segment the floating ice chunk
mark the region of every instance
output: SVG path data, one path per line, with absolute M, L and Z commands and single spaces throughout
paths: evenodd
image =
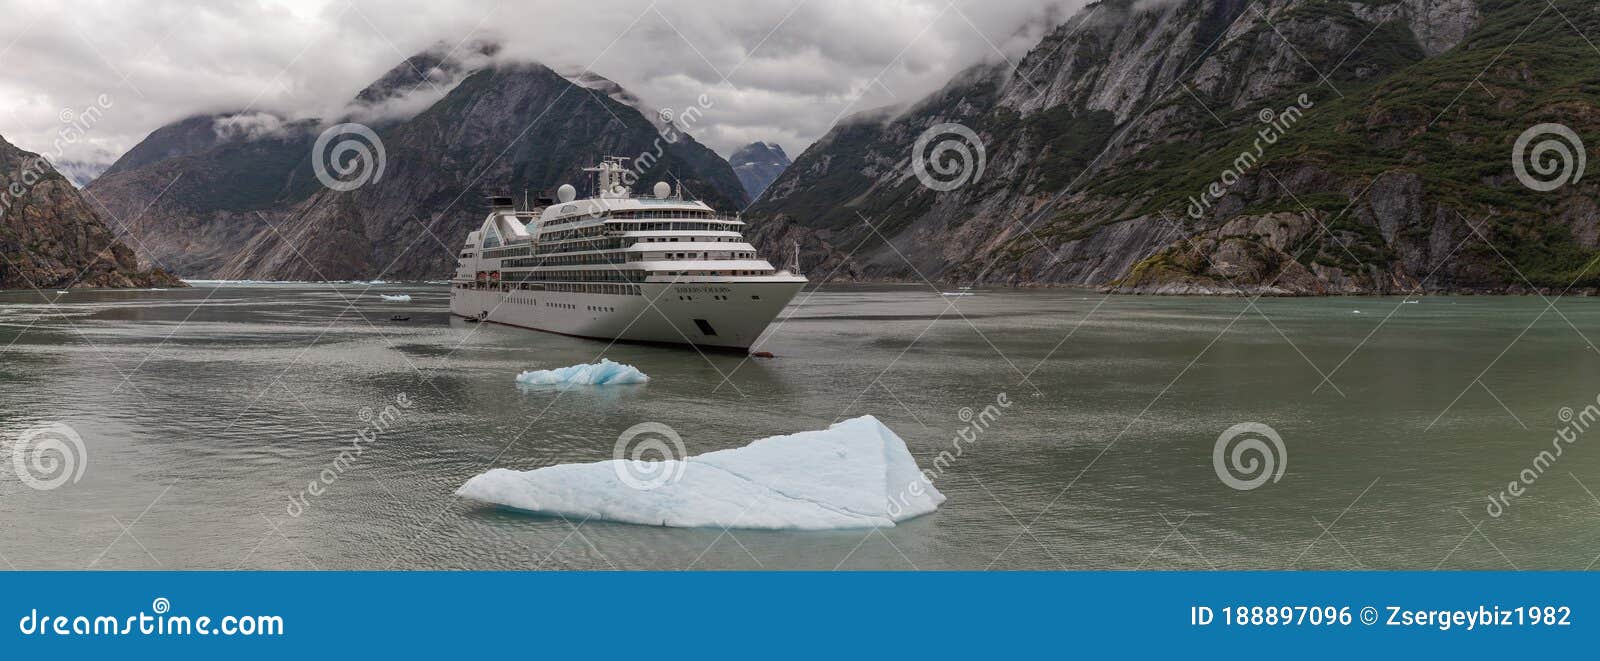
M 395 295 L 380 294 L 380 297 L 387 302 L 411 302 L 411 297 L 405 294 Z
M 55 292 L 59 295 L 69 294 L 68 293 L 70 292 L 67 290 L 58 290 Z
M 584 464 L 565 464 L 523 472 L 497 468 L 474 477 L 457 490 L 458 496 L 526 511 L 579 518 L 676 527 L 717 527 L 808 530 L 883 527 L 934 511 L 946 498 L 923 476 L 901 438 L 871 415 L 836 423 L 827 429 L 759 439 L 744 447 L 656 463 L 620 459 Z
M 963 291 L 961 292 L 940 292 L 944 296 L 969 296 L 976 295 L 970 292 Z
M 516 379 L 518 383 L 529 385 L 609 385 L 646 383 L 650 378 L 637 368 L 603 358 L 599 363 L 575 365 L 557 369 L 528 371 L 520 373 Z

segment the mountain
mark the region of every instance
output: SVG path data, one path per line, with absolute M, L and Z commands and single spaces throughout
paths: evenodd
M 304 197 L 288 188 L 296 169 L 302 170 L 301 179 L 311 178 L 309 157 L 316 135 L 316 122 L 295 122 L 267 113 L 192 116 L 151 133 L 84 190 L 118 217 L 142 216 L 142 221 L 130 229 L 127 237 L 140 245 L 143 259 L 188 277 L 216 277 L 218 268 L 232 259 L 253 237 L 282 221 L 286 208 Z
M 185 128 L 191 118 L 155 132 L 88 188 L 115 211 L 151 206 L 150 220 L 135 230 L 152 255 L 187 275 L 244 279 L 421 279 L 446 277 L 454 268 L 456 250 L 487 213 L 487 196 L 547 192 L 564 183 L 582 184 L 587 178 L 581 170 L 608 155 L 646 156 L 651 165 L 639 173 L 640 187 L 658 180 L 678 180 L 685 189 L 721 209 L 740 209 L 747 202 L 736 176 L 718 155 L 681 132 L 665 133 L 631 105 L 533 63 L 492 63 L 477 49 L 465 63 L 453 64 L 421 55 L 406 60 L 358 95 L 341 121 L 366 121 L 379 145 L 353 134 L 338 135 L 329 148 L 352 139 L 366 146 L 373 158 L 339 163 L 359 165 L 370 180 L 347 192 L 324 186 L 317 176 L 316 140 L 331 122 L 232 114 L 208 116 L 214 138 L 206 138 L 203 123 Z M 419 93 L 426 103 L 412 115 L 392 111 L 416 104 Z
M 102 173 L 114 159 L 115 154 L 109 154 L 114 158 L 98 159 L 59 159 L 52 163 L 56 170 L 79 188 L 85 187 Z
M 100 216 L 83 197 L 76 187 L 39 155 L 19 149 L 0 137 L 0 258 L 0 289 L 59 289 L 73 287 L 120 287 L 185 286 L 180 280 L 161 270 L 141 270 L 132 250 L 115 238 Z
M 436 102 L 468 75 L 490 64 L 500 49 L 499 44 L 492 41 L 476 40 L 466 44 L 456 45 L 440 42 L 406 59 L 355 95 L 338 121 L 354 121 L 381 128 L 402 122 Z
M 973 67 L 918 103 L 849 116 L 801 155 L 746 214 L 757 240 L 770 247 L 800 240 L 807 270 L 855 280 L 941 280 L 967 283 L 1088 285 L 1135 293 L 1294 294 L 1556 290 L 1600 287 L 1600 276 L 1588 268 L 1600 252 L 1599 183 L 1578 177 L 1547 193 L 1525 186 L 1511 163 L 1519 138 L 1538 123 L 1562 124 L 1581 137 L 1600 130 L 1600 91 L 1587 74 L 1596 56 L 1584 33 L 1600 32 L 1600 17 L 1589 4 L 1570 0 L 1534 6 L 1509 0 L 1109 0 L 1089 6 L 1053 31 L 1020 61 Z M 1543 135 L 1522 146 L 1540 165 L 1560 163 Z
M 769 185 L 780 176 L 792 162 L 779 144 L 767 142 L 754 142 L 734 152 L 729 162 L 751 200 L 759 198 Z
M 633 108 L 658 125 L 662 125 L 658 114 L 648 112 L 643 101 L 619 84 L 592 71 L 586 69 L 572 68 L 559 71 L 562 76 L 574 84 L 589 90 L 593 90 L 618 102 Z

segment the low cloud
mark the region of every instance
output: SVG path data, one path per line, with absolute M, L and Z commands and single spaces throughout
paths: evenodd
M 981 60 L 1018 60 L 1048 30 L 1086 3 L 1082 0 L 912 0 L 866 3 L 837 0 L 782 0 L 754 3 L 725 0 L 626 0 L 597 4 L 544 0 L 530 3 L 343 0 L 223 0 L 199 4 L 170 0 L 111 3 L 89 12 L 58 4 L 0 0 L 6 20 L 0 31 L 0 82 L 0 134 L 27 150 L 46 146 L 63 108 L 81 107 L 102 93 L 118 100 L 74 159 L 87 162 L 123 152 L 159 126 L 194 114 L 244 111 L 251 119 L 222 127 L 246 135 L 271 135 L 271 116 L 290 121 L 310 117 L 379 121 L 411 116 L 436 102 L 461 79 L 458 71 L 425 72 L 428 81 L 408 93 L 365 105 L 350 105 L 356 93 L 407 57 L 443 42 L 460 56 L 484 39 L 499 40 L 498 61 L 537 61 L 560 69 L 589 69 L 624 86 L 647 108 L 686 108 L 704 93 L 714 101 L 693 134 L 724 155 L 755 139 L 779 142 L 796 155 L 845 115 L 879 106 L 909 103 L 941 86 L 959 71 Z
M 248 114 L 220 117 L 213 121 L 213 129 L 219 138 L 226 140 L 255 140 L 271 137 L 280 137 L 286 134 L 286 120 L 270 113 L 258 112 Z

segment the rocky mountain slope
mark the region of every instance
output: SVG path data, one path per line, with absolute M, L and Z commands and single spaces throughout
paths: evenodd
M 140 270 L 133 252 L 108 230 L 99 213 L 84 199 L 76 187 L 39 155 L 21 150 L 0 137 L 0 258 L 0 289 L 32 289 L 51 290 L 72 287 L 125 287 L 184 286 L 181 281 L 161 270 Z
M 859 280 L 917 280 L 920 276 L 966 283 L 1092 285 L 1128 292 L 1314 294 L 1456 290 L 1493 291 L 1600 286 L 1600 274 L 1587 268 L 1600 251 L 1600 216 L 1593 177 L 1572 180 L 1549 191 L 1534 190 L 1517 177 L 1511 160 L 1520 135 L 1540 123 L 1562 124 L 1579 136 L 1595 136 L 1600 125 L 1600 89 L 1588 74 L 1600 60 L 1583 33 L 1600 34 L 1600 15 L 1584 2 L 1525 3 L 1508 0 L 1105 0 L 1072 17 L 1018 62 L 974 67 L 914 106 L 865 112 L 847 119 L 807 150 L 749 211 L 757 238 L 770 246 L 800 240 L 807 272 Z M 1558 150 L 1539 151 L 1546 135 L 1523 144 L 1524 163 L 1559 165 Z M 970 128 L 975 141 L 943 127 L 920 157 L 912 153 L 920 137 L 947 123 Z M 941 172 L 969 175 L 947 190 Z M 972 157 L 963 169 L 957 148 L 964 143 Z
M 453 269 L 456 249 L 487 212 L 488 195 L 542 194 L 564 183 L 585 183 L 581 169 L 608 155 L 652 155 L 654 162 L 640 173 L 641 186 L 659 180 L 679 180 L 688 191 L 722 209 L 742 209 L 746 200 L 735 174 L 718 155 L 681 132 L 665 137 L 636 108 L 535 64 L 455 64 L 422 54 L 403 63 L 351 101 L 351 114 L 339 121 L 366 121 L 381 145 L 383 169 L 379 177 L 376 145 L 359 138 L 373 158 L 353 160 L 349 152 L 336 164 L 327 160 L 333 147 L 321 154 L 326 172 L 349 164 L 368 176 L 365 184 L 346 192 L 325 186 L 316 175 L 316 139 L 331 122 L 305 120 L 297 122 L 258 113 L 192 118 L 158 130 L 87 189 L 115 211 L 153 206 L 136 232 L 154 260 L 187 275 L 239 279 L 418 279 L 446 277 Z M 414 101 L 404 97 L 406 86 L 436 99 L 410 116 L 393 112 Z M 346 132 L 327 144 L 358 138 Z
M 767 142 L 754 142 L 734 152 L 728 160 L 738 177 L 747 195 L 753 200 L 760 197 L 767 187 L 780 176 L 792 162 L 779 144 Z

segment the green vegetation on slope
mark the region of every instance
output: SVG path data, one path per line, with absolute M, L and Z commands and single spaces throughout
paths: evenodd
M 1600 17 L 1588 3 L 1567 0 L 1542 16 L 1524 3 L 1511 0 L 1482 1 L 1483 24 L 1464 45 L 1425 60 L 1408 30 L 1394 22 L 1382 24 L 1354 54 L 1319 51 L 1315 44 L 1296 44 L 1297 50 L 1331 79 L 1305 91 L 1317 102 L 1280 142 L 1268 148 L 1258 170 L 1282 170 L 1298 164 L 1311 164 L 1362 187 L 1383 172 L 1400 171 L 1419 175 L 1427 203 L 1461 211 L 1471 219 L 1492 218 L 1483 230 L 1495 247 L 1471 240 L 1461 251 L 1486 266 L 1500 282 L 1521 284 L 1523 275 L 1537 286 L 1565 287 L 1577 278 L 1577 287 L 1600 286 L 1600 273 L 1578 276 L 1597 254 L 1574 241 L 1570 231 L 1550 218 L 1561 194 L 1532 192 L 1511 177 L 1512 144 L 1525 129 L 1540 122 L 1561 122 L 1582 135 L 1600 135 L 1600 84 L 1593 75 L 1600 56 L 1579 31 L 1600 35 Z M 1190 196 L 1197 196 L 1243 151 L 1253 150 L 1256 109 L 1225 110 L 1208 101 L 1209 113 L 1195 99 L 1181 94 L 1166 103 L 1197 105 L 1186 139 L 1160 143 L 1141 154 L 1135 167 L 1123 168 L 1091 185 L 1094 193 L 1136 198 L 1151 192 L 1133 212 L 1184 213 Z M 1302 204 L 1333 219 L 1352 201 L 1330 191 L 1319 195 L 1263 195 L 1250 200 L 1243 214 L 1301 210 Z M 1345 246 L 1362 262 L 1390 258 L 1376 229 L 1341 217 L 1330 230 L 1359 237 Z M 1356 21 L 1343 2 L 1304 5 L 1289 16 L 1328 21 Z M 1326 247 L 1312 254 L 1317 262 L 1348 269 L 1354 265 L 1344 249 Z M 1394 68 L 1390 75 L 1361 81 L 1352 74 L 1364 67 Z M 1264 107 L 1280 108 L 1292 101 L 1282 97 Z

